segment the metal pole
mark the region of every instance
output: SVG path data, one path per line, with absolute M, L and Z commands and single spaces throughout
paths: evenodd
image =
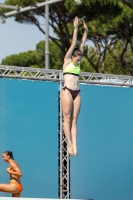
M 58 198 L 63 199 L 63 161 L 62 163 L 63 159 L 63 128 L 62 130 L 63 122 L 62 110 L 61 101 L 61 97 L 62 83 L 62 74 L 60 71 L 60 77 L 59 75 L 60 83 L 59 93 L 60 97 L 59 96 L 60 103 L 59 101 L 60 107 L 60 114 L 59 112 L 60 116 L 60 168 L 59 166 L 60 170 L 60 177 L 59 175 L 60 179 L 59 191 L 60 197 Z
M 63 1 L 65 0 L 49 0 L 41 3 L 38 3 L 34 6 L 30 5 L 32 6 L 25 7 L 23 8 L 19 7 L 19 10 L 12 11 L 5 13 L 3 13 L 3 16 L 6 17 L 21 13 L 29 10 L 33 10 L 37 8 L 38 7 L 40 7 L 51 4 L 58 2 Z
M 19 7 L 20 6 L 15 6 L 2 4 L 0 2 L 0 7 L 4 8 L 13 9 L 18 9 Z
M 45 69 L 49 69 L 49 6 L 47 3 L 45 6 Z M 47 1 L 49 0 L 45 0 Z

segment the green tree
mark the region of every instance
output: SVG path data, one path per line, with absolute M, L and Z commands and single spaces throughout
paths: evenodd
M 62 58 L 65 54 L 70 45 L 73 31 L 73 19 L 77 14 L 77 12 L 80 19 L 84 19 L 87 23 L 89 27 L 89 39 L 94 36 L 95 38 L 95 34 L 98 35 L 102 32 L 105 36 L 108 28 L 108 24 L 107 21 L 109 17 L 110 21 L 121 12 L 122 8 L 121 9 L 121 4 L 116 0 L 100 0 L 96 1 L 92 0 L 84 0 L 82 4 L 79 6 L 76 5 L 74 0 L 66 0 L 56 3 L 50 5 L 49 20 L 49 24 L 52 28 L 54 32 L 56 37 L 52 36 L 54 35 L 49 35 L 50 40 L 54 42 L 58 47 L 61 51 L 62 55 L 61 54 Z M 21 13 L 17 15 L 15 15 L 15 20 L 20 23 L 23 23 L 34 24 L 38 27 L 41 32 L 45 34 L 45 30 L 44 30 L 39 22 L 38 17 L 39 16 L 45 18 L 44 8 L 42 7 L 41 7 L 34 10 Z M 23 7 L 31 5 L 37 1 L 34 0 L 6 0 L 5 4 L 18 5 Z M 80 29 L 81 33 L 79 35 L 79 40 L 81 39 L 81 35 L 83 31 L 82 26 Z M 5 12 L 8 10 L 2 9 L 1 8 L 1 12 Z M 38 2 L 43 2 L 43 0 L 39 0 Z M 110 19 L 111 15 L 113 17 Z M 102 24 L 101 22 L 100 20 L 102 20 Z
M 127 6 L 127 2 L 132 6 L 132 2 L 129 0 L 96 0 L 98 1 L 90 0 L 83 0 L 81 5 L 77 6 L 73 0 L 66 0 L 50 5 L 49 24 L 53 29 L 55 36 L 51 35 L 49 37 L 52 42 L 57 46 L 55 47 L 61 51 L 58 55 L 62 58 L 65 54 L 70 45 L 73 31 L 73 18 L 78 14 L 79 19 L 84 19 L 87 23 L 89 31 L 88 39 L 92 41 L 94 45 L 94 50 L 86 48 L 85 55 L 86 60 L 91 68 L 89 67 L 90 71 L 92 69 L 97 72 L 105 72 L 105 65 L 107 57 L 106 54 L 109 53 L 113 60 L 119 62 L 123 68 L 122 72 L 132 75 L 132 68 L 133 68 L 131 60 L 127 59 L 128 51 L 132 55 L 133 46 L 132 42 L 133 32 L 133 19 L 132 21 L 133 11 L 130 6 Z M 35 24 L 39 29 L 39 30 L 45 34 L 45 32 L 39 22 L 38 16 L 45 18 L 44 8 L 41 7 L 34 10 L 22 13 L 15 15 L 15 20 L 20 23 L 26 23 Z M 34 0 L 6 0 L 6 4 L 19 5 L 23 7 L 28 6 L 36 2 Z M 121 54 L 116 55 L 114 56 L 116 45 L 118 42 L 122 43 L 121 48 Z M 80 42 L 82 35 L 83 31 L 83 27 L 80 26 L 78 38 Z M 2 9 L 1 9 L 1 12 L 7 11 Z M 37 2 L 41 2 L 44 0 L 40 0 Z M 80 25 L 81 25 L 82 21 L 80 21 Z M 50 60 L 52 60 L 52 56 Z
M 44 48 L 45 44 L 43 40 L 36 45 L 36 50 L 30 51 L 25 52 L 8 56 L 7 57 L 3 59 L 1 64 L 4 65 L 18 66 L 29 67 L 43 68 L 45 67 L 44 56 Z M 51 41 L 49 41 L 50 45 L 50 68 L 53 69 L 61 69 L 61 65 L 62 65 L 60 61 L 60 49 Z
M 121 0 L 123 4 L 124 4 L 131 8 L 132 10 L 133 8 L 133 1 L 131 0 Z

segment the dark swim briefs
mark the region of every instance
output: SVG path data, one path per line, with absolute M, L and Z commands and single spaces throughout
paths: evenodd
M 75 99 L 79 93 L 81 91 L 79 90 L 72 90 L 66 87 L 66 86 L 62 89 L 64 90 L 67 89 L 70 93 L 72 97 L 73 100 L 75 100 Z

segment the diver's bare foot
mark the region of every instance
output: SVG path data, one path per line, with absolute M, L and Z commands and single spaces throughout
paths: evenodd
M 74 155 L 73 145 L 72 144 L 68 144 L 67 146 L 68 152 L 71 156 L 75 156 Z
M 73 146 L 74 156 L 77 156 L 78 153 L 76 144 L 73 144 Z

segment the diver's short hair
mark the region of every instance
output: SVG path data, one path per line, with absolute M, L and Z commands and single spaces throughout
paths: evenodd
M 76 57 L 77 56 L 83 56 L 83 54 L 81 50 L 79 48 L 75 48 L 72 54 L 72 56 Z

